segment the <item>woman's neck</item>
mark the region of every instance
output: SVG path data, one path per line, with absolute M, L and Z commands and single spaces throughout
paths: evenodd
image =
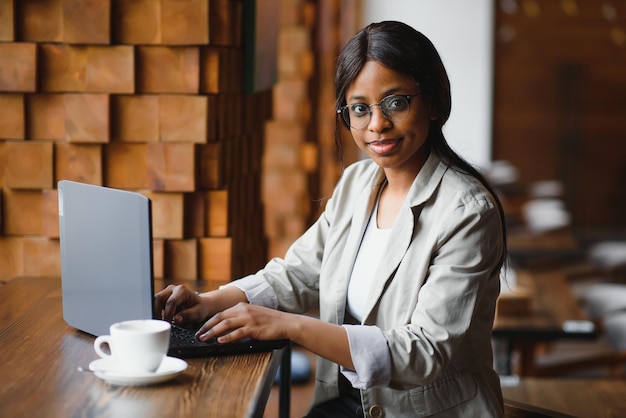
M 383 188 L 379 198 L 379 204 L 377 220 L 379 228 L 390 228 L 393 224 L 401 207 L 419 172 L 424 165 L 428 157 L 429 152 L 418 152 L 413 159 L 402 167 L 393 168 L 389 167 L 383 168 L 386 178 L 385 182 L 382 185 Z
M 391 228 L 404 201 L 408 192 L 409 188 L 399 187 L 392 188 L 387 180 L 381 185 L 382 189 L 379 197 L 377 218 L 376 221 L 379 228 L 384 229 Z

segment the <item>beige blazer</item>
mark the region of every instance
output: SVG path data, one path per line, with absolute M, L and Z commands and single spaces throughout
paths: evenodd
M 446 166 L 436 155 L 431 154 L 415 181 L 393 227 L 392 237 L 377 271 L 378 280 L 369 294 L 364 324 L 378 326 L 386 336 L 391 356 L 391 381 L 388 387 L 374 387 L 360 391 L 367 416 L 404 417 L 486 417 L 502 415 L 502 399 L 498 376 L 493 369 L 491 332 L 499 288 L 499 259 L 503 246 L 500 219 L 496 205 L 487 190 L 475 179 Z M 306 233 L 291 246 L 284 259 L 272 259 L 260 273 L 270 284 L 278 297 L 279 309 L 292 312 L 305 312 L 319 305 L 321 320 L 341 325 L 344 321 L 348 283 L 353 263 L 380 185 L 384 178 L 384 172 L 369 159 L 355 163 L 346 169 L 319 219 Z M 338 396 L 339 365 L 318 358 L 313 405 Z

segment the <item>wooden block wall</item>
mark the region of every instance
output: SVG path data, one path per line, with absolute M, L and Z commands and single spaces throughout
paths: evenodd
M 314 2 L 302 0 L 281 0 L 278 59 L 278 81 L 273 89 L 273 118 L 265 126 L 265 151 L 263 161 L 262 199 L 265 206 L 265 229 L 268 240 L 268 252 L 270 256 L 283 256 L 288 247 L 320 214 L 327 197 L 331 194 L 341 172 L 341 165 L 336 157 L 335 139 L 334 84 L 334 67 L 341 47 L 358 30 L 359 0 L 323 0 Z M 360 158 L 358 149 L 348 134 L 343 138 L 344 162 L 348 164 Z
M 65 179 L 141 192 L 153 200 L 154 275 L 225 282 L 259 269 L 267 258 L 260 187 L 265 122 L 272 116 L 272 92 L 243 94 L 243 0 L 0 0 L 0 227 L 0 281 L 23 275 L 60 276 L 57 181 Z
M 316 152 L 309 151 L 317 149 L 317 144 L 311 136 L 311 112 L 312 96 L 311 85 L 314 69 L 313 37 L 315 21 L 309 17 L 315 14 L 313 3 L 299 0 L 281 0 L 280 26 L 278 34 L 278 80 L 273 89 L 273 119 L 265 125 L 266 150 L 263 160 L 262 200 L 265 206 L 265 230 L 268 240 L 268 252 L 270 257 L 278 256 L 282 258 L 290 244 L 302 234 L 310 221 L 311 207 L 316 191 L 311 192 L 309 178 L 317 169 Z

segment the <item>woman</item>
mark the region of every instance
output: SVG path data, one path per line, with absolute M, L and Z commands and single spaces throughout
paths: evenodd
M 220 335 L 220 343 L 247 337 L 259 339 L 287 338 L 318 355 L 315 392 L 309 417 L 372 416 L 402 417 L 409 416 L 482 417 L 503 415 L 499 378 L 493 369 L 491 333 L 499 287 L 499 273 L 506 256 L 503 210 L 494 192 L 480 174 L 450 149 L 441 131 L 452 107 L 448 78 L 437 51 L 425 36 L 401 22 L 380 22 L 364 28 L 349 41 L 339 57 L 336 73 L 337 114 L 360 148 L 369 158 L 347 167 L 319 219 L 290 248 L 284 259 L 273 259 L 261 270 L 222 289 L 198 295 L 182 287 L 169 287 L 157 295 L 157 307 L 166 319 L 181 323 L 208 319 L 197 333 L 200 340 Z M 319 306 L 320 319 L 298 314 Z

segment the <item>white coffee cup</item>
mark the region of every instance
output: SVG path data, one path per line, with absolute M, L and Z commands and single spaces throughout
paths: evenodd
M 171 327 L 170 323 L 162 320 L 130 320 L 116 323 L 110 326 L 110 335 L 98 336 L 94 342 L 94 349 L 100 357 L 112 360 L 112 369 L 127 372 L 155 372 L 168 352 Z M 110 353 L 105 352 L 102 348 L 108 344 Z

